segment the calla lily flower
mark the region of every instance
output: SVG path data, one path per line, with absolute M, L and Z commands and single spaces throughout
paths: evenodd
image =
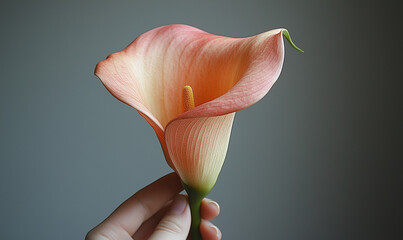
M 137 110 L 153 128 L 161 144 L 167 162 L 178 174 L 189 192 L 195 191 L 203 195 L 207 194 L 215 184 L 226 155 L 234 116 L 236 112 L 248 107 L 263 98 L 276 81 L 281 71 L 284 58 L 283 36 L 296 48 L 285 29 L 276 29 L 249 38 L 233 38 L 214 35 L 193 27 L 184 25 L 169 25 L 154 29 L 143 34 L 136 39 L 121 52 L 113 53 L 97 65 L 95 73 L 113 96 Z

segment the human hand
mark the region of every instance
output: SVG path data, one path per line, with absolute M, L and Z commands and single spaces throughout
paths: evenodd
M 186 196 L 178 194 L 184 189 L 179 178 L 174 172 L 161 178 L 139 191 L 123 203 L 106 219 L 87 234 L 86 240 L 140 240 L 144 239 L 157 240 L 185 240 L 189 232 L 191 221 L 190 210 Z M 216 240 L 221 239 L 221 231 L 209 221 L 215 218 L 219 213 L 219 204 L 208 199 L 203 199 L 201 206 L 201 211 L 202 221 L 200 227 L 200 231 L 204 240 Z

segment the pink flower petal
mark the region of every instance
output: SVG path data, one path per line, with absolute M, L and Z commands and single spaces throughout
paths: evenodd
M 95 72 L 109 91 L 118 99 L 138 110 L 156 132 L 168 163 L 181 177 L 185 183 L 202 188 L 214 184 L 223 163 L 228 145 L 234 113 L 256 103 L 267 93 L 279 76 L 283 64 L 284 56 L 283 29 L 278 29 L 247 38 L 233 38 L 214 35 L 186 25 L 168 25 L 144 33 L 122 51 L 111 55 L 97 65 Z M 182 90 L 185 85 L 192 86 L 196 108 L 183 113 Z

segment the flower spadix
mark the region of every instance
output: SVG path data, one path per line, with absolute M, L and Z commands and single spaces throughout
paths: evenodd
M 112 54 L 96 66 L 95 73 L 113 96 L 136 109 L 147 121 L 155 131 L 161 144 L 167 162 L 178 174 L 184 183 L 199 191 L 209 192 L 215 183 L 225 158 L 235 112 L 243 109 L 255 103 L 265 95 L 276 81 L 282 68 L 284 56 L 283 36 L 291 42 L 288 32 L 284 29 L 277 29 L 247 38 L 232 38 L 210 34 L 199 29 L 184 25 L 169 25 L 154 29 L 141 35 L 122 51 Z

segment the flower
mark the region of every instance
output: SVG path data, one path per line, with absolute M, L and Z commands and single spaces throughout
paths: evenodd
M 200 192 L 209 192 L 215 183 L 225 158 L 234 116 L 236 112 L 254 104 L 266 94 L 278 78 L 283 65 L 284 53 L 283 35 L 294 46 L 286 29 L 277 29 L 247 38 L 233 38 L 214 35 L 193 27 L 184 25 L 169 25 L 154 29 L 143 34 L 136 39 L 121 52 L 113 53 L 97 65 L 95 73 L 113 96 L 136 109 L 147 121 L 155 131 L 160 142 L 167 162 L 180 176 L 184 184 L 190 186 Z M 190 105 L 193 100 L 196 107 Z
M 265 96 L 277 79 L 281 71 L 284 58 L 283 36 L 298 50 L 302 51 L 293 44 L 287 30 L 281 29 L 272 30 L 249 38 L 233 38 L 214 35 L 193 27 L 184 25 L 169 25 L 154 29 L 141 35 L 122 51 L 112 54 L 98 64 L 94 72 L 113 96 L 136 109 L 147 121 L 155 131 L 160 142 L 167 162 L 179 175 L 189 196 L 192 219 L 190 234 L 192 240 L 201 239 L 199 228 L 201 219 L 200 214 L 200 202 L 210 192 L 216 181 L 224 161 L 227 150 L 235 112 L 250 106 Z

